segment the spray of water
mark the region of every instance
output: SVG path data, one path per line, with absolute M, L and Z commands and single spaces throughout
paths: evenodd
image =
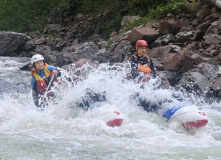
M 0 155 L 4 159 L 91 159 L 176 159 L 176 157 L 187 159 L 204 159 L 209 156 L 213 159 L 219 158 L 219 151 L 221 148 L 221 138 L 220 133 L 221 125 L 220 121 L 221 113 L 217 108 L 220 108 L 220 103 L 207 104 L 201 99 L 193 95 L 170 89 L 159 88 L 160 79 L 152 79 L 141 88 L 141 84 L 125 79 L 128 69 L 127 64 L 116 64 L 111 66 L 107 64 L 102 64 L 96 68 L 86 65 L 81 68 L 71 68 L 67 70 L 60 69 L 63 75 L 59 77 L 60 85 L 55 84 L 55 87 L 51 89 L 56 94 L 56 98 L 50 101 L 44 112 L 40 112 L 34 105 L 31 95 L 30 82 L 30 73 L 19 71 L 17 67 L 21 65 L 16 63 L 15 68 L 6 67 L 4 71 L 0 72 L 5 78 L 1 78 L 1 88 L 5 86 L 3 81 L 11 80 L 7 87 L 10 93 L 1 89 L 0 102 L 0 128 L 1 144 L 6 144 L 0 146 L 0 152 L 5 154 Z M 170 102 L 180 103 L 178 96 L 184 103 L 198 106 L 205 111 L 209 119 L 207 127 L 196 134 L 191 134 L 186 131 L 178 124 L 174 122 L 170 123 L 161 116 L 163 109 L 156 114 L 145 112 L 138 104 L 137 94 L 144 99 L 150 100 L 153 103 L 161 105 L 165 108 L 169 107 Z M 100 104 L 102 106 L 87 111 L 77 108 L 76 104 L 82 101 L 88 91 L 101 94 L 105 93 L 106 97 L 106 101 Z M 105 114 L 112 107 L 117 108 L 121 113 L 124 119 L 122 127 L 108 127 L 103 119 Z M 24 87 L 14 87 L 15 82 L 19 83 L 23 82 Z M 0 62 L 0 66 L 6 66 L 6 60 Z M 7 62 L 8 66 L 14 64 L 14 61 Z M 9 71 L 13 75 L 12 78 L 8 78 Z M 214 154 L 210 154 L 211 149 Z M 20 76 L 21 80 L 16 78 Z

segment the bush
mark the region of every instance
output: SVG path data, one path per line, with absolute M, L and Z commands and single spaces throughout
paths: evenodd
M 64 0 L 1 0 L 0 3 L 0 20 L 1 18 L 0 25 L 0 30 L 23 32 L 24 32 L 36 30 L 43 28 L 46 22 L 46 18 L 49 13 L 56 7 L 60 7 L 61 2 L 67 2 Z
M 121 20 L 124 15 L 139 15 L 144 18 L 142 18 L 132 24 L 128 24 L 127 28 L 130 29 L 141 24 L 152 21 L 155 18 L 163 17 L 169 13 L 175 14 L 179 13 L 187 8 L 188 6 L 187 0 L 120 0 L 78 0 L 0 0 L 0 30 L 22 32 L 26 32 L 38 30 L 43 29 L 47 21 L 46 20 L 49 15 L 58 21 L 56 22 L 61 24 L 63 19 L 69 14 L 73 15 L 79 12 L 90 15 L 96 17 L 98 13 L 102 13 L 104 11 L 110 11 L 108 15 L 100 18 L 96 20 L 97 26 L 101 26 L 102 34 L 109 35 L 113 30 L 117 31 L 120 27 Z
M 149 22 L 153 22 L 155 18 L 161 18 L 165 17 L 168 13 L 174 14 L 175 15 L 180 13 L 184 11 L 187 11 L 188 9 L 192 4 L 188 2 L 185 0 L 166 0 L 168 1 L 164 1 L 164 3 L 161 3 L 156 6 L 156 8 L 152 8 L 150 7 L 148 11 L 145 16 L 144 16 L 138 20 L 132 23 L 127 24 L 126 29 L 127 30 L 129 30 L 142 24 Z M 129 0 L 132 1 L 143 1 L 141 0 Z M 165 3 L 167 4 L 164 4 Z

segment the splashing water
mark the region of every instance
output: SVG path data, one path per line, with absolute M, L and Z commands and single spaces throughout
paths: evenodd
M 71 69 L 67 71 L 61 69 L 62 75 L 59 79 L 62 83 L 52 89 L 59 98 L 55 101 L 49 103 L 44 112 L 40 112 L 34 105 L 31 94 L 30 82 L 31 76 L 29 72 L 19 70 L 20 67 L 27 63 L 30 60 L 26 58 L 16 58 L 0 57 L 0 105 L 0 159 L 16 159 L 20 160 L 41 159 L 68 159 L 101 159 L 163 159 L 220 159 L 221 139 L 220 103 L 207 104 L 198 97 L 170 89 L 165 90 L 157 88 L 159 81 L 154 79 L 145 84 L 144 89 L 140 89 L 140 84 L 125 80 L 125 76 L 127 72 L 126 65 L 122 64 L 117 64 L 113 66 L 106 64 L 102 64 L 97 68 L 86 66 L 75 70 Z M 164 102 L 166 100 L 177 101 L 173 95 L 179 95 L 188 104 L 195 105 L 204 110 L 208 117 L 209 121 L 206 127 L 194 134 L 188 132 L 175 122 L 169 123 L 162 117 L 156 114 L 145 112 L 142 108 L 137 105 L 137 100 L 132 98 L 138 93 L 142 97 L 154 103 Z M 86 111 L 76 108 L 75 104 L 83 99 L 88 89 L 96 93 L 106 93 L 106 101 L 101 107 Z M 104 115 L 111 107 L 117 107 L 124 119 L 123 125 L 119 127 L 108 127 L 103 119 Z

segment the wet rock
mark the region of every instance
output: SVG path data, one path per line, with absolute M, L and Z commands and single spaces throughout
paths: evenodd
M 183 31 L 185 32 L 180 32 L 175 35 L 177 43 L 178 42 L 182 42 L 191 41 L 193 37 L 194 33 L 193 31 Z
M 207 63 L 200 63 L 197 68 L 198 68 L 200 73 L 201 73 L 208 79 L 211 84 L 213 81 L 217 76 L 217 75 L 219 68 L 215 65 Z
M 191 57 L 193 61 L 193 64 L 196 65 L 200 64 L 202 61 L 203 63 L 203 61 L 202 57 L 198 54 L 193 54 Z
M 203 36 L 207 30 L 208 28 L 211 24 L 211 23 L 212 22 L 208 21 L 199 26 L 194 36 L 194 40 L 199 40 L 203 38 Z
M 122 41 L 119 43 L 118 43 L 112 48 L 111 53 L 113 55 L 115 55 L 111 57 L 112 60 L 116 62 L 120 62 L 124 61 L 128 54 L 131 54 L 133 48 L 134 48 L 128 41 L 124 40 Z
M 182 77 L 177 86 L 182 87 L 185 89 L 187 90 L 185 91 L 193 92 L 197 93 L 201 95 L 205 95 L 210 91 L 210 87 L 217 76 L 218 70 L 217 66 L 210 64 L 206 63 L 202 63 L 198 65 L 198 67 L 187 72 L 182 74 Z
M 213 91 L 215 91 L 216 92 L 221 91 L 221 77 L 220 77 L 216 79 L 212 87 Z
M 33 41 L 31 40 L 29 40 L 25 42 L 24 47 L 25 52 L 26 51 L 34 49 L 35 45 Z
M 174 71 L 163 71 L 162 73 L 167 80 L 169 81 L 171 87 L 172 85 L 174 87 L 180 80 L 182 76 L 181 75 L 181 74 Z
M 172 34 L 167 34 L 162 36 L 158 38 L 157 38 L 153 44 L 151 44 L 151 47 L 154 47 L 167 45 L 172 42 L 175 42 L 175 36 Z
M 219 53 L 218 58 L 219 61 L 221 61 L 221 53 Z
M 39 38 L 41 39 L 36 39 L 34 43 L 36 45 L 45 44 L 47 40 L 46 38 Z
M 76 68 L 80 68 L 84 65 L 87 64 L 92 66 L 96 66 L 95 65 L 92 61 L 88 59 L 83 58 L 81 59 L 80 59 L 76 62 L 74 63 Z
M 44 56 L 46 62 L 51 65 L 55 65 L 57 61 L 57 57 L 56 56 L 51 54 L 48 54 Z
M 181 73 L 189 71 L 189 70 L 194 68 L 193 61 L 193 59 L 192 59 L 189 51 L 188 50 L 184 50 L 179 53 L 170 53 L 165 56 L 164 55 L 163 62 L 164 66 L 166 71 L 172 71 L 181 72 Z
M 205 1 L 219 8 L 221 8 L 221 1 L 219 0 L 207 0 Z
M 208 35 L 204 35 L 203 38 L 205 39 L 205 43 L 209 45 L 212 44 L 217 44 L 221 42 L 221 36 L 216 34 L 206 34 Z
M 181 87 L 185 89 L 186 91 L 190 92 L 194 92 L 200 95 L 204 94 L 208 92 L 210 87 L 209 87 L 208 83 L 209 85 L 209 80 L 202 74 L 195 70 L 191 70 L 187 72 L 183 74 L 182 73 L 182 77 L 180 81 L 179 81 L 177 86 L 175 87 Z
M 188 21 L 183 19 L 179 19 L 177 22 L 174 18 L 168 18 L 170 19 L 166 19 L 159 22 L 159 33 L 162 35 L 170 33 L 168 34 L 174 34 L 178 33 L 180 29 L 184 27 L 188 27 L 190 25 Z
M 220 24 L 221 22 L 219 21 L 215 21 L 212 23 L 211 24 L 207 30 L 205 34 L 205 35 L 212 34 L 217 34 L 221 33 L 221 28 Z
M 6 32 L 2 31 L 1 33 L 0 31 L 0 55 L 4 55 L 5 54 L 9 55 L 15 51 L 16 51 L 19 46 L 23 44 L 25 44 L 25 43 L 29 38 L 24 34 L 12 32 Z
M 157 31 L 153 28 L 147 27 L 143 27 L 139 28 L 135 27 L 136 28 L 133 28 L 132 32 L 129 34 L 128 39 L 131 43 L 135 43 L 137 41 L 141 39 L 146 40 L 148 43 L 153 41 L 157 39 L 160 35 L 158 31 Z
M 159 60 L 163 60 L 164 56 L 168 54 L 169 53 L 177 53 L 179 52 L 181 48 L 179 46 L 173 45 L 170 45 L 166 46 L 162 46 L 152 49 L 148 54 L 149 56 L 155 58 Z
M 34 48 L 34 52 L 35 52 L 39 54 L 44 55 L 51 54 L 52 51 L 50 46 L 46 45 L 37 45 L 35 49 Z
M 205 7 L 203 8 L 197 12 L 196 16 L 198 20 L 202 20 L 203 18 L 211 13 L 211 11 L 210 7 L 206 5 L 207 6 L 203 6 Z

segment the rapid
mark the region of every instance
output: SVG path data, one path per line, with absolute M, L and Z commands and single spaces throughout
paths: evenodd
M 170 160 L 179 159 L 198 160 L 216 160 L 221 159 L 221 102 L 206 103 L 203 99 L 192 94 L 184 93 L 170 89 L 162 89 L 156 88 L 159 84 L 158 80 L 151 80 L 141 89 L 139 84 L 124 79 L 128 70 L 124 64 L 118 64 L 111 66 L 107 64 L 102 64 L 96 69 L 88 65 L 76 70 L 61 70 L 62 74 L 60 78 L 61 84 L 53 89 L 56 93 L 58 98 L 47 106 L 43 112 L 38 110 L 34 105 L 32 98 L 30 82 L 31 76 L 30 72 L 18 69 L 28 63 L 31 59 L 25 58 L 0 57 L 0 155 L 0 159 L 15 160 L 68 160 L 72 159 L 87 160 L 140 160 L 147 159 Z M 176 123 L 169 123 L 162 117 L 154 113 L 145 112 L 132 97 L 137 93 L 143 97 L 156 103 L 164 101 L 166 99 L 174 99 L 173 94 L 181 96 L 185 103 L 196 105 L 207 114 L 209 121 L 206 127 L 194 133 L 188 132 L 180 125 Z M 98 93 L 106 93 L 106 105 L 100 107 L 86 112 L 81 109 L 75 107 L 75 103 L 80 101 L 88 89 Z M 118 127 L 110 127 L 102 120 L 110 106 L 117 107 L 124 119 L 122 126 Z

